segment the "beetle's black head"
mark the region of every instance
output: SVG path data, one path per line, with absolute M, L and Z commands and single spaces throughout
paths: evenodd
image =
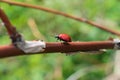
M 59 39 L 59 35 L 55 35 L 55 38 Z

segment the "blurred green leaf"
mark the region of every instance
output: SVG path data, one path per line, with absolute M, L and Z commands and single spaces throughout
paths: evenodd
M 15 57 L 2 59 L 0 61 L 0 80 L 57 80 L 63 80 L 68 78 L 68 77 L 79 69 L 83 68 L 85 66 L 90 66 L 105 63 L 109 63 L 113 61 L 113 56 L 114 51 L 108 51 L 103 54 L 97 54 L 95 55 L 86 53 L 82 54 L 79 51 L 76 55 L 67 56 L 64 54 L 47 54 L 41 55 L 41 54 L 26 56 Z M 25 38 L 27 40 L 36 40 L 36 39 L 31 30 L 29 27 L 28 22 L 30 18 L 34 19 L 35 22 L 37 27 L 41 34 L 43 34 L 46 40 L 45 41 L 55 42 L 56 40 L 54 37 L 54 35 L 62 33 L 66 33 L 70 35 L 73 41 L 91 41 L 106 40 L 110 37 L 116 37 L 109 33 L 89 25 L 84 23 L 80 22 L 61 16 L 29 8 L 22 7 L 10 5 L 4 3 L 0 3 L 0 7 L 4 10 L 13 24 L 17 29 Z M 16 0 L 14 1 L 22 2 L 39 5 L 46 7 L 51 8 L 80 17 L 83 17 L 96 22 L 102 25 L 106 25 L 108 27 L 116 29 L 119 29 L 120 24 L 119 20 L 120 20 L 119 12 L 120 14 L 120 4 L 119 0 L 72 0 L 74 1 L 68 0 Z M 101 70 L 97 69 L 90 72 L 84 76 L 79 79 L 81 80 L 100 80 L 106 76 L 104 69 L 103 67 Z M 5 29 L 5 28 L 0 26 L 0 39 L 1 45 L 10 43 L 10 40 Z M 60 60 L 59 57 L 63 57 Z M 56 76 L 57 75 L 58 78 L 55 78 Z M 55 73 L 59 73 L 57 74 L 55 75 Z

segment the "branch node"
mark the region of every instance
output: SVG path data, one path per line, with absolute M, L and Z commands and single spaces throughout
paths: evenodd
M 114 39 L 113 41 L 115 45 L 114 44 L 114 49 L 120 49 L 120 39 L 116 38 L 118 39 Z
M 41 41 L 42 40 L 36 41 L 24 41 L 24 40 L 20 42 L 16 42 L 16 44 L 17 48 L 18 48 L 24 52 L 25 53 L 32 53 L 43 52 L 45 50 L 46 46 L 45 42 Z

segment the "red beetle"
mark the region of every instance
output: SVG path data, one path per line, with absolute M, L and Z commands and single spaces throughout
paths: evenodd
M 55 38 L 58 38 L 56 39 L 66 42 L 64 43 L 68 42 L 71 42 L 71 37 L 69 35 L 65 34 L 58 34 L 60 35 L 56 35 Z

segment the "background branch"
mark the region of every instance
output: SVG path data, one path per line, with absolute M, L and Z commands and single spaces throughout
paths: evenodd
M 116 35 L 120 36 L 120 32 L 106 27 L 106 26 L 101 25 L 86 19 L 81 17 L 81 18 L 75 16 L 62 12 L 52 9 L 47 8 L 40 6 L 28 4 L 20 2 L 16 2 L 5 0 L 0 0 L 0 2 L 2 2 L 7 3 L 12 5 L 21 6 L 25 7 L 32 8 L 44 11 L 49 12 L 54 14 L 59 15 L 73 19 L 78 21 L 86 23 L 101 29 Z

